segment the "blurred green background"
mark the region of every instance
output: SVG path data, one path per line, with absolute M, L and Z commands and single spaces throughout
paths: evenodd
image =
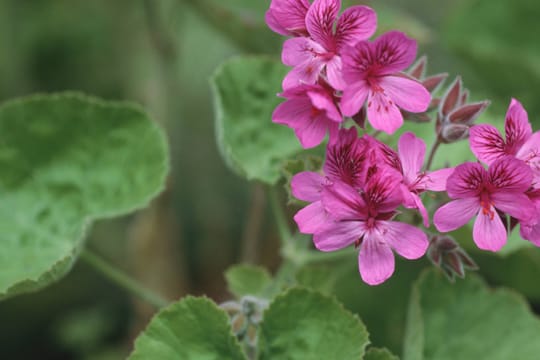
M 172 169 L 168 190 L 147 210 L 126 218 L 96 224 L 89 235 L 88 246 L 165 296 L 175 299 L 187 294 L 206 294 L 219 302 L 228 298 L 222 273 L 230 264 L 245 261 L 263 264 L 274 269 L 279 262 L 277 235 L 269 214 L 263 186 L 247 182 L 233 175 L 221 161 L 214 141 L 212 100 L 208 80 L 216 67 L 226 59 L 239 54 L 265 53 L 278 58 L 283 39 L 266 29 L 262 18 L 270 0 L 114 0 L 0 0 L 0 100 L 33 93 L 66 90 L 78 90 L 109 99 L 133 100 L 143 105 L 167 131 L 171 145 Z M 517 97 L 527 109 L 535 131 L 540 127 L 540 40 L 540 4 L 535 0 L 387 0 L 364 2 L 379 12 L 379 32 L 397 28 L 418 39 L 421 53 L 429 54 L 429 73 L 448 72 L 451 77 L 461 74 L 475 101 L 489 98 L 493 102 L 486 117 L 501 121 L 511 97 Z M 16 297 L 0 303 L 0 359 L 120 359 L 129 353 L 134 338 L 151 316 L 153 310 L 134 300 L 80 262 L 66 278 L 41 292 Z M 361 283 L 353 260 L 342 271 L 345 275 L 336 282 L 336 294 L 350 309 L 359 313 L 370 331 L 372 342 L 400 354 L 409 284 L 427 261 L 398 262 L 396 275 L 382 287 L 368 288 Z M 540 277 L 540 255 L 536 249 L 526 249 L 503 259 L 487 254 L 471 253 L 481 266 L 481 273 L 493 284 L 514 287 L 526 295 L 535 309 L 540 310 L 540 289 L 535 281 Z M 346 5 L 361 2 L 345 1 Z

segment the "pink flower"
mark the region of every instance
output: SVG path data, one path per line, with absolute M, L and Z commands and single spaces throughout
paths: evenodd
M 347 9 L 338 19 L 338 15 L 341 5 L 341 0 L 315 0 L 307 12 L 305 21 L 308 37 L 299 37 L 290 39 L 285 42 L 283 47 L 282 58 L 283 64 L 295 67 L 284 79 L 283 84 L 284 89 L 296 86 L 300 83 L 312 84 L 316 82 L 321 72 L 325 69 L 328 82 L 336 89 L 342 89 L 344 84 L 341 73 L 341 53 L 344 47 L 353 45 L 358 41 L 368 39 L 376 30 L 376 14 L 371 8 L 364 6 L 354 6 Z
M 322 191 L 324 186 L 332 183 L 320 174 L 313 172 L 302 172 L 295 175 L 291 181 L 291 188 L 293 196 L 300 200 L 306 201 L 311 203 L 296 213 L 294 219 L 297 223 L 301 232 L 311 234 L 317 231 L 324 224 L 327 219 L 327 214 L 322 205 L 320 200 Z
M 434 222 L 437 229 L 442 232 L 452 231 L 464 225 L 476 214 L 476 218 L 473 230 L 473 239 L 480 249 L 494 251 L 500 250 L 507 240 L 507 232 L 498 211 L 504 212 L 521 221 L 528 222 L 535 212 L 535 207 L 525 193 L 531 185 L 532 179 L 532 173 L 528 166 L 523 162 L 510 157 L 506 157 L 494 161 L 486 171 L 481 164 L 468 162 L 457 166 L 447 181 L 447 191 L 452 201 L 438 209 L 434 216 Z
M 310 4 L 308 0 L 272 0 L 269 8 L 265 15 L 265 19 L 268 26 L 276 33 L 286 36 L 303 36 L 307 35 L 307 31 L 305 22 L 305 18 Z
M 403 124 L 403 118 L 399 108 L 414 113 L 426 111 L 431 101 L 431 96 L 421 83 L 408 77 L 400 72 L 409 66 L 415 59 L 417 48 L 416 41 L 408 38 L 401 32 L 393 31 L 382 35 L 373 42 L 363 41 L 359 42 L 353 47 L 347 47 L 343 52 L 343 78 L 346 84 L 343 94 L 341 106 L 343 114 L 351 117 L 360 111 L 367 99 L 367 112 L 368 120 L 374 128 L 392 134 Z
M 280 96 L 285 97 L 287 100 L 276 108 L 273 113 L 272 118 L 273 122 L 286 125 L 293 129 L 304 148 L 311 148 L 320 144 L 328 131 L 331 138 L 336 136 L 339 126 L 343 119 L 341 114 L 336 105 L 337 100 L 334 95 L 332 89 L 327 86 L 317 84 L 315 85 L 301 85 L 283 92 Z
M 436 191 L 444 191 L 446 188 L 446 181 L 449 175 L 453 172 L 454 168 L 447 168 L 435 171 L 420 171 L 423 165 L 426 148 L 425 143 L 411 132 L 406 132 L 400 137 L 398 145 L 399 156 L 403 178 L 403 182 L 402 187 L 405 207 L 418 209 L 424 220 L 424 226 L 429 227 L 429 219 L 427 211 L 419 195 L 427 190 Z
M 389 278 L 394 270 L 394 257 L 392 249 L 402 256 L 408 259 L 416 259 L 424 255 L 428 246 L 427 236 L 423 232 L 411 225 L 390 220 L 396 214 L 395 209 L 401 204 L 402 200 L 399 185 L 402 179 L 400 173 L 390 168 L 386 167 L 376 172 L 367 181 L 364 192 L 360 193 L 352 187 L 346 184 L 338 182 L 324 188 L 321 193 L 321 201 L 328 215 L 328 221 L 314 233 L 314 244 L 320 251 L 334 251 L 353 244 L 360 248 L 359 257 L 359 271 L 362 278 L 367 284 L 374 285 L 380 284 Z
M 536 246 L 540 247 L 540 189 L 535 189 L 527 192 L 528 196 L 535 205 L 535 212 L 533 216 L 527 221 L 522 221 L 520 224 L 520 234 L 522 238 L 528 240 Z
M 515 99 L 512 99 L 507 112 L 505 122 L 505 129 L 506 139 L 504 139 L 500 133 L 494 126 L 487 124 L 473 126 L 470 130 L 470 144 L 472 152 L 478 157 L 478 159 L 489 165 L 496 160 L 507 156 L 511 156 L 524 161 L 530 166 L 533 172 L 535 187 L 540 186 L 540 132 L 532 133 L 532 129 L 528 119 L 527 113 L 520 102 Z

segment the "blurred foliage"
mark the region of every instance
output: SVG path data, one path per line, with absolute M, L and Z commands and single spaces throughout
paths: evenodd
M 229 171 L 220 157 L 215 143 L 214 120 L 209 79 L 219 64 L 236 54 L 263 53 L 278 58 L 282 39 L 264 28 L 263 17 L 268 1 L 236 0 L 225 1 L 211 0 L 84 1 L 78 0 L 1 0 L 0 5 L 0 100 L 32 93 L 73 89 L 110 99 L 126 99 L 138 101 L 165 127 L 171 144 L 173 170 L 167 194 L 170 219 L 179 228 L 175 236 L 165 235 L 164 226 L 157 226 L 140 249 L 160 248 L 185 270 L 181 287 L 183 293 L 205 293 L 220 301 L 228 298 L 222 273 L 230 264 L 238 262 L 248 219 L 253 212 L 249 199 L 252 186 Z M 534 129 L 539 129 L 540 102 L 535 94 L 540 82 L 540 44 L 536 38 L 540 31 L 540 4 L 534 0 L 500 1 L 477 0 L 403 1 L 366 1 L 378 11 L 380 29 L 398 28 L 419 39 L 421 53 L 428 53 L 431 73 L 449 72 L 451 78 L 460 73 L 474 100 L 491 99 L 493 103 L 481 120 L 501 122 L 511 97 L 518 97 L 527 109 Z M 148 320 L 137 304 L 84 265 L 77 265 L 72 273 L 57 284 L 41 292 L 17 297 L 0 303 L 0 358 L 81 359 L 118 359 L 129 353 L 134 336 Z M 356 267 L 356 258 L 337 263 L 328 262 L 322 270 L 300 272 L 299 281 L 312 286 L 319 283 L 325 292 L 333 293 L 353 312 L 360 315 L 370 332 L 371 343 L 379 347 L 388 347 L 394 354 L 401 354 L 407 304 L 411 285 L 427 261 L 397 262 L 395 277 L 380 287 L 372 288 L 361 283 Z M 539 249 L 524 248 L 502 259 L 497 254 L 471 253 L 481 268 L 480 273 L 492 285 L 504 285 L 522 292 L 536 309 L 540 309 L 540 295 L 536 282 L 540 270 Z M 100 224 L 90 235 L 89 244 L 132 273 L 151 273 L 149 252 L 141 250 L 133 254 L 128 230 L 136 227 L 137 217 Z M 265 216 L 260 222 L 259 258 L 263 264 L 274 268 L 279 254 L 273 222 Z M 467 144 L 463 143 L 452 147 L 443 147 L 436 160 L 437 167 L 444 165 L 445 157 L 467 156 Z M 432 125 L 413 124 L 413 128 L 431 134 Z M 344 273 L 337 280 L 324 277 L 330 271 Z M 470 235 L 455 236 L 465 245 L 470 244 Z

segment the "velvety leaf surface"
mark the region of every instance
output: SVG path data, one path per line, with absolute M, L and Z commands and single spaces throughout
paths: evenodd
M 455 359 L 488 359 L 492 360 L 515 359 L 529 360 L 537 359 L 540 352 L 540 320 L 532 313 L 524 299 L 517 293 L 504 289 L 491 290 L 477 275 L 468 274 L 465 280 L 457 280 L 455 284 L 450 284 L 439 272 L 429 271 L 423 274 L 414 286 L 410 305 L 404 355 L 404 360 L 428 359 L 432 360 Z
M 344 309 L 342 305 L 334 299 L 310 290 L 299 288 L 293 288 L 275 299 L 266 311 L 259 331 L 260 351 L 260 359 L 362 359 L 365 348 L 369 342 L 366 328 L 357 316 Z
M 399 358 L 393 354 L 387 349 L 383 348 L 376 348 L 370 347 L 367 351 L 364 360 L 399 360 Z
M 146 205 L 152 197 L 161 190 L 168 170 L 168 155 L 163 133 L 140 108 L 126 103 L 106 102 L 78 94 L 67 93 L 47 96 L 35 96 L 5 103 L 0 106 L 0 252 L 0 298 L 41 288 L 63 276 L 72 266 L 83 244 L 84 232 L 92 220 L 124 214 Z
M 220 151 L 224 159 L 232 170 L 250 180 L 258 180 L 268 184 L 274 184 L 280 179 L 280 168 L 283 161 L 301 149 L 300 143 L 295 136 L 293 130 L 281 125 L 272 123 L 271 116 L 274 109 L 283 100 L 275 95 L 281 91 L 281 82 L 287 70 L 281 63 L 264 57 L 243 57 L 230 60 L 220 67 L 213 78 L 212 83 L 215 100 L 216 124 L 216 134 Z
M 227 314 L 208 298 L 197 298 L 189 296 L 182 300 L 169 306 L 158 313 L 139 337 L 135 340 L 135 348 L 129 359 L 134 360 L 151 360 L 155 359 L 166 360 L 184 359 L 203 360 L 235 360 L 246 359 L 237 340 L 231 332 Z
M 225 273 L 225 276 L 229 291 L 237 297 L 241 297 L 247 295 L 262 296 L 270 284 L 272 280 L 270 275 L 266 269 L 262 267 L 245 264 L 241 264 L 230 267 Z

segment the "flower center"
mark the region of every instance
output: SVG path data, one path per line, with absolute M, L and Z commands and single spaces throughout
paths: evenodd
M 480 207 L 481 205 L 483 215 L 485 215 L 489 216 L 490 220 L 494 220 L 495 213 L 493 210 L 493 203 L 490 198 L 488 193 L 484 192 L 481 194 L 480 201 Z

